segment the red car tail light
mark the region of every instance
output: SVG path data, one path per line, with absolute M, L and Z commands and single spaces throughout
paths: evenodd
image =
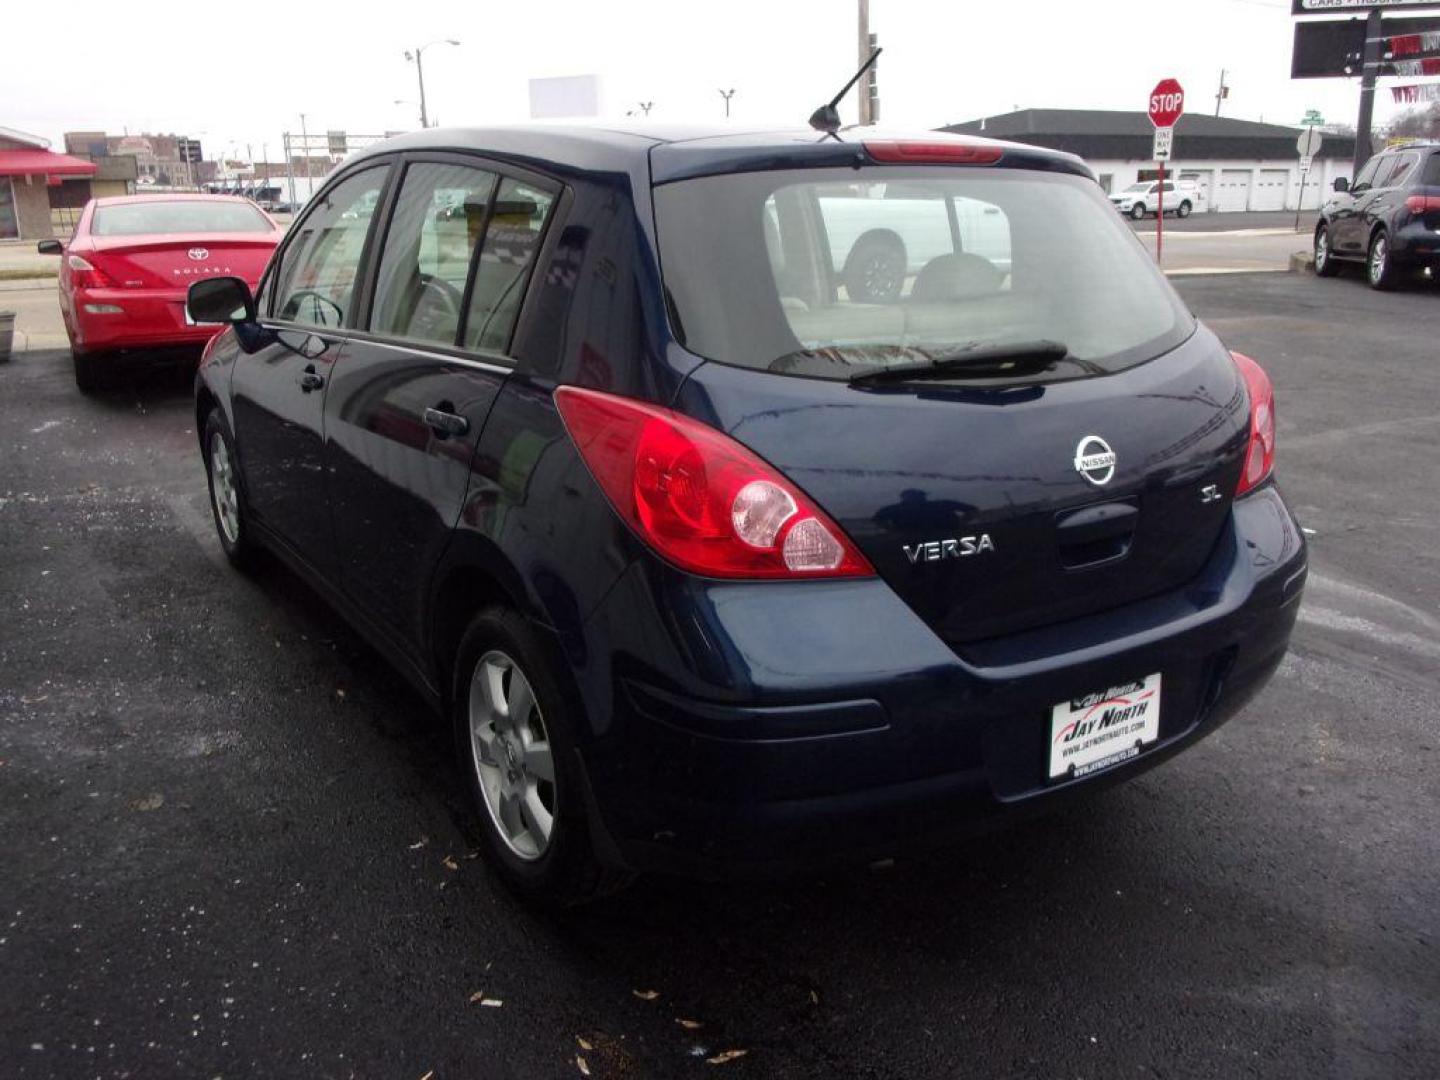
M 114 283 L 100 268 L 79 255 L 69 254 L 65 260 L 71 273 L 72 282 L 75 287 L 88 288 L 114 288 Z
M 1253 359 L 1233 351 L 1232 356 L 1245 382 L 1249 401 L 1249 436 L 1240 480 L 1235 493 L 1237 498 L 1254 489 L 1273 472 L 1276 440 L 1275 403 L 1272 383 L 1265 371 Z
M 863 141 L 864 149 L 874 161 L 883 163 L 918 164 L 961 164 L 984 165 L 993 164 L 1001 158 L 1003 151 L 1000 146 L 945 141 L 887 140 L 883 141 Z
M 1440 196 L 1426 195 L 1411 195 L 1406 200 L 1407 209 L 1416 214 L 1421 214 L 1431 211 L 1440 211 Z
M 800 490 L 746 447 L 713 428 L 665 408 L 592 390 L 561 386 L 555 393 L 556 403 L 572 440 L 605 494 L 625 522 L 655 551 L 677 566 L 692 573 L 715 578 L 766 578 L 853 577 L 874 575 L 872 567 L 841 529 Z

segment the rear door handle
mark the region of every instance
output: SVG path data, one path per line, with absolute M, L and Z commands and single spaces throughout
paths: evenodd
M 322 388 L 325 381 L 323 376 L 317 373 L 314 364 L 307 364 L 298 380 L 302 391 L 308 393 L 313 390 Z
M 423 417 L 425 424 L 433 430 L 439 437 L 463 436 L 469 431 L 469 421 L 464 417 L 440 408 L 430 407 L 424 410 Z

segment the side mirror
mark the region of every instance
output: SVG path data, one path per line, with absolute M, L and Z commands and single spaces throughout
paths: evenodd
M 64 245 L 62 241 L 55 239 L 48 239 L 37 242 L 37 250 L 39 254 L 54 255 L 60 255 L 64 253 Z
M 255 302 L 247 284 L 238 277 L 222 276 L 193 282 L 188 289 L 186 305 L 189 316 L 197 323 L 221 323 L 226 324 L 253 323 L 256 318 Z
M 1344 177 L 1337 177 L 1333 182 L 1333 190 L 1337 192 L 1344 193 L 1349 191 L 1349 181 Z

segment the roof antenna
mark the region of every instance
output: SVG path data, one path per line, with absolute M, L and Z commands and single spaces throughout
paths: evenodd
M 817 108 L 809 119 L 810 126 L 816 130 L 834 136 L 841 126 L 841 119 L 838 112 L 838 104 L 867 71 L 874 65 L 883 49 L 878 46 L 856 73 L 830 102 Z

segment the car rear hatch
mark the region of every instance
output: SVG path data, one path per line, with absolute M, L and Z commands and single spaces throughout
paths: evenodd
M 1015 169 L 879 167 L 709 177 L 656 187 L 657 229 L 672 309 L 689 349 L 712 360 L 692 373 L 675 404 L 682 410 L 721 428 L 781 469 L 843 527 L 888 584 L 945 640 L 955 646 L 1078 617 L 1182 586 L 1193 578 L 1214 549 L 1238 481 L 1249 416 L 1244 384 L 1229 354 L 1212 334 L 1196 325 L 1092 181 L 1076 176 Z M 845 235 L 891 233 L 909 250 L 925 247 L 941 229 L 954 245 L 869 298 L 852 301 L 843 268 L 851 253 L 831 250 L 828 222 L 846 217 Z M 1022 357 L 1036 340 L 1066 344 L 1065 359 L 1009 369 L 926 370 L 926 365 L 1009 345 Z M 903 364 L 915 372 L 891 378 L 875 373 Z

